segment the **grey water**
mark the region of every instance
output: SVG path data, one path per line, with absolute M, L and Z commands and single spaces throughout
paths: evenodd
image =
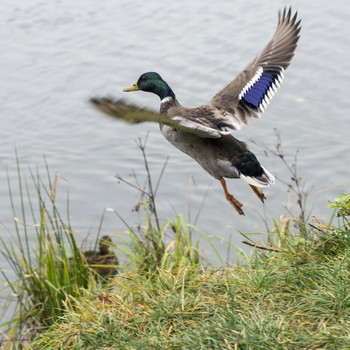
M 220 236 L 243 249 L 241 232 L 266 232 L 265 221 L 285 215 L 288 207 L 297 212 L 296 198 L 288 193 L 286 184 L 291 182 L 291 174 L 278 157 L 266 156 L 265 150 L 274 148 L 277 142 L 275 128 L 280 133 L 285 156 L 290 165 L 297 153 L 298 172 L 308 193 L 307 210 L 320 219 L 327 219 L 331 213 L 326 207 L 330 199 L 349 191 L 349 137 L 350 103 L 349 94 L 350 6 L 346 0 L 308 2 L 299 0 L 286 1 L 258 0 L 179 1 L 167 2 L 154 0 L 102 1 L 34 0 L 18 1 L 2 0 L 0 24 L 1 40 L 0 70 L 1 74 L 0 183 L 0 208 L 1 234 L 6 240 L 13 231 L 13 217 L 10 207 L 6 170 L 13 185 L 13 200 L 19 204 L 20 194 L 17 186 L 16 149 L 26 178 L 30 183 L 29 167 L 45 176 L 44 155 L 51 171 L 60 175 L 58 185 L 58 199 L 64 213 L 69 192 L 70 220 L 79 241 L 88 236 L 93 242 L 103 212 L 105 216 L 102 231 L 115 237 L 116 241 L 125 238 L 126 227 L 108 208 L 113 208 L 131 225 L 139 223 L 139 213 L 132 210 L 139 201 L 139 192 L 115 178 L 116 173 L 132 183 L 134 172 L 142 185 L 145 177 L 142 155 L 135 142 L 148 137 L 146 151 L 151 173 L 156 183 L 168 156 L 168 162 L 157 193 L 158 212 L 162 220 L 175 219 L 178 212 L 206 233 Z M 193 107 L 205 103 L 236 76 L 260 51 L 270 39 L 276 27 L 278 10 L 290 4 L 302 19 L 301 38 L 291 65 L 285 73 L 284 82 L 261 118 L 233 135 L 248 143 L 263 165 L 277 177 L 277 184 L 265 190 L 267 199 L 265 207 L 242 180 L 227 180 L 229 189 L 245 206 L 245 216 L 239 216 L 225 199 L 219 182 L 212 178 L 192 160 L 167 143 L 159 131 L 158 125 L 146 124 L 131 126 L 104 116 L 89 106 L 88 99 L 93 96 L 125 97 L 128 101 L 157 110 L 160 104 L 157 96 L 144 93 L 123 93 L 121 89 L 134 83 L 142 72 L 157 70 L 170 85 L 183 105 Z M 202 253 L 215 263 L 215 255 L 204 242 Z M 218 249 L 226 258 L 227 246 L 214 239 Z

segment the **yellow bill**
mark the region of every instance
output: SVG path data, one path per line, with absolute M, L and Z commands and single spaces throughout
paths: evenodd
M 139 85 L 138 87 L 137 81 L 136 83 L 129 87 L 123 89 L 124 92 L 136 91 L 140 90 Z

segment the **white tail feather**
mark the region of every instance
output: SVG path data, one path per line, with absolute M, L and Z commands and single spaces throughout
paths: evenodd
M 268 170 L 263 167 L 264 172 L 261 176 L 257 177 L 254 177 L 246 176 L 242 174 L 241 173 L 240 178 L 247 182 L 248 184 L 259 187 L 267 187 L 271 184 L 275 183 L 275 178 Z

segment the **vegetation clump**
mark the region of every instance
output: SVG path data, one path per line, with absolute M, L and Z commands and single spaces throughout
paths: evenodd
M 186 222 L 181 215 L 162 223 L 157 214 L 155 196 L 159 182 L 153 187 L 143 146 L 140 142 L 147 171 L 146 189 L 137 188 L 142 195 L 138 209 L 143 213 L 145 224 L 131 227 L 113 210 L 126 226 L 128 241 L 108 246 L 108 254 L 116 259 L 118 265 L 107 265 L 115 271 L 107 279 L 96 273 L 96 268 L 102 266 L 89 263 L 78 246 L 72 226 L 60 216 L 56 202 L 57 176 L 45 186 L 40 176 L 31 175 L 38 200 L 35 206 L 31 199 L 28 183 L 22 181 L 21 170 L 18 166 L 21 201 L 19 214 L 15 211 L 16 206 L 12 201 L 13 215 L 15 219 L 16 239 L 9 243 L 3 240 L 1 252 L 16 275 L 15 279 L 2 270 L 11 295 L 15 296 L 17 300 L 14 318 L 1 326 L 9 326 L 4 342 L 7 349 L 149 349 L 350 349 L 350 238 L 349 195 L 343 195 L 328 206 L 336 211 L 327 224 L 314 217 L 306 218 L 303 190 L 298 177 L 294 175 L 296 187 L 288 187 L 297 194 L 301 215 L 284 217 L 269 230 L 267 243 L 259 244 L 252 241 L 249 234 L 244 234 L 247 244 L 256 248 L 250 256 L 240 253 L 234 266 L 227 265 L 215 249 L 210 237 Z M 223 267 L 210 267 L 201 254 L 200 243 L 204 239 L 210 243 Z M 40 215 L 36 218 L 34 208 L 38 204 Z M 102 220 L 97 235 L 97 243 L 102 227 Z M 194 240 L 194 232 L 198 233 L 200 238 Z M 29 215 L 36 224 L 32 226 Z
M 251 257 L 242 256 L 238 265 L 220 268 L 201 268 L 183 265 L 175 271 L 158 268 L 152 272 L 140 274 L 136 271 L 128 271 L 111 280 L 111 290 L 99 295 L 88 294 L 71 303 L 66 303 L 66 311 L 62 317 L 38 338 L 32 345 L 32 349 L 60 349 L 68 346 L 73 349 L 252 349 L 346 349 L 350 347 L 350 245 L 348 220 L 344 218 L 347 226 L 313 224 L 308 233 L 313 236 L 313 240 L 304 240 L 285 231 L 276 251 L 256 250 Z

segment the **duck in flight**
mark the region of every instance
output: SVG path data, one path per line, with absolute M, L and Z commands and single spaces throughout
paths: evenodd
M 283 13 L 279 12 L 277 28 L 272 38 L 258 56 L 250 62 L 246 68 L 231 82 L 214 96 L 207 104 L 194 108 L 188 108 L 181 105 L 177 99 L 174 92 L 157 72 L 148 72 L 141 75 L 136 83 L 122 91 L 136 91 L 140 90 L 153 93 L 159 96 L 161 101 L 159 113 L 127 103 L 119 99 L 103 98 L 95 97 L 90 100 L 98 109 L 109 115 L 131 123 L 150 122 L 158 122 L 162 133 L 169 142 L 199 163 L 205 171 L 220 181 L 226 198 L 239 214 L 244 215 L 242 208 L 243 204 L 228 192 L 224 178 L 240 178 L 246 181 L 262 202 L 266 199 L 260 187 L 266 187 L 275 182 L 274 176 L 260 164 L 255 155 L 251 152 L 246 144 L 232 136 L 232 132 L 241 129 L 244 124 L 249 124 L 253 118 L 259 118 L 272 98 L 284 78 L 284 72 L 290 63 L 297 45 L 301 28 L 296 12 L 293 16 L 291 9 L 284 8 Z

